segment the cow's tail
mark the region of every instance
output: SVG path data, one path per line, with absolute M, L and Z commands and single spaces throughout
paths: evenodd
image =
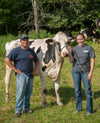
M 5 45 L 5 49 L 6 55 L 7 53 L 8 41 Z

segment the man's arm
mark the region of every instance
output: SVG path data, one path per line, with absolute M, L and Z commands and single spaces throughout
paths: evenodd
M 36 72 L 38 67 L 39 62 L 37 61 L 35 64 L 35 68 L 33 70 L 33 74 L 34 76 Z
M 13 65 L 10 59 L 6 57 L 5 59 L 5 63 L 13 70 L 17 73 L 23 73 Z

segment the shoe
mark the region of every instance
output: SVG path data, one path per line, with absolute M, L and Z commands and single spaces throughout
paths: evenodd
M 21 116 L 21 114 L 20 113 L 16 113 L 15 116 L 15 118 L 17 118 Z
M 87 112 L 87 115 L 91 115 L 91 112 Z
M 27 110 L 24 110 L 23 113 L 29 113 L 29 114 L 33 113 L 33 110 L 31 109 Z
M 77 111 L 73 112 L 73 114 L 76 114 L 82 110 L 75 110 Z
M 75 114 L 76 114 L 80 111 L 76 110 L 76 111 L 72 113 Z

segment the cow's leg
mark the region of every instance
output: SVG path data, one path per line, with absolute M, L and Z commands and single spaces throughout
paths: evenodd
M 94 44 L 96 39 L 94 38 L 93 38 L 93 39 Z
M 42 72 L 40 76 L 41 83 L 42 89 L 42 97 L 43 95 L 42 102 L 42 107 L 46 107 L 47 105 L 46 99 L 47 89 L 46 81 L 46 77 L 44 72 Z
M 56 95 L 57 103 L 59 106 L 64 106 L 64 105 L 61 101 L 59 92 L 60 88 L 60 78 L 56 81 L 55 82 L 55 91 Z
M 10 82 L 11 74 L 12 69 L 7 65 L 6 66 L 6 71 L 5 82 L 5 86 L 6 92 L 5 101 L 8 102 L 9 96 L 9 86 Z

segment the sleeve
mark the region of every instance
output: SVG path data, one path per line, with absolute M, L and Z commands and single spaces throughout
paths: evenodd
M 90 45 L 89 50 L 90 58 L 95 58 L 96 56 L 94 51 L 92 47 Z
M 15 49 L 11 50 L 9 54 L 7 55 L 7 59 L 8 58 L 12 61 L 14 61 L 15 57 L 15 50 L 13 50 Z

